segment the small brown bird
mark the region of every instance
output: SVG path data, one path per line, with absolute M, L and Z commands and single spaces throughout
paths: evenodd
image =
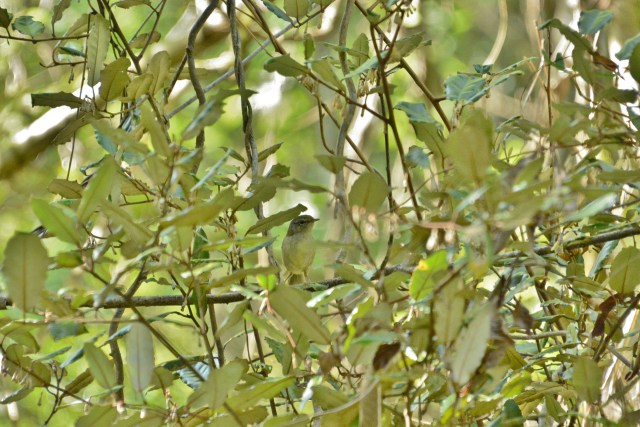
M 292 220 L 289 226 L 286 236 L 283 240 L 282 247 L 282 253 L 284 265 L 289 274 L 285 283 L 292 284 L 306 283 L 308 280 L 308 273 L 315 255 L 315 242 L 312 235 L 313 224 L 318 220 L 309 215 L 300 215 Z

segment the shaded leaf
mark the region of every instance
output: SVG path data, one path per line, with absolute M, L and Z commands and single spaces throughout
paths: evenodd
M 351 47 L 351 51 L 347 53 L 349 53 L 356 67 L 360 67 L 369 57 L 369 41 L 367 35 L 363 33 L 360 33 L 353 43 Z
M 150 85 L 149 90 L 151 95 L 153 95 L 158 91 L 163 88 L 170 74 L 170 57 L 168 51 L 160 51 L 155 53 L 149 62 L 147 69 L 147 73 L 149 73 L 153 76 L 153 80 Z
M 104 199 L 100 204 L 100 209 L 109 219 L 111 221 L 124 228 L 129 238 L 134 242 L 140 245 L 144 244 L 153 237 L 153 233 L 147 228 L 137 224 L 123 208 Z
M 118 417 L 117 409 L 113 406 L 103 406 L 93 405 L 87 414 L 79 417 L 75 425 L 77 427 L 100 427 L 114 425 Z
M 587 204 L 587 205 L 581 208 L 577 211 L 565 217 L 565 221 L 569 222 L 574 221 L 579 221 L 586 218 L 592 217 L 597 214 L 602 212 L 614 206 L 618 200 L 618 195 L 611 193 L 600 197 Z
M 268 10 L 278 17 L 279 18 L 287 22 L 292 23 L 293 23 L 293 20 L 281 9 L 271 2 L 267 0 L 262 0 L 262 2 Z
M 38 304 L 40 297 L 40 293 L 46 281 L 49 261 L 47 252 L 39 238 L 31 234 L 16 233 L 8 242 L 4 254 L 3 274 L 6 281 L 7 291 L 17 307 L 25 311 L 29 310 Z
M 614 56 L 620 60 L 625 60 L 630 58 L 637 45 L 640 44 L 640 33 L 625 41 L 621 50 Z
M 0 27 L 7 28 L 10 24 L 13 17 L 13 15 L 8 12 L 5 8 L 0 7 Z M 62 0 L 65 1 L 67 0 Z
M 448 265 L 447 255 L 445 250 L 440 250 L 430 255 L 427 259 L 419 262 L 412 275 L 409 290 L 411 297 L 415 300 L 420 300 L 431 293 L 435 285 L 437 280 L 441 277 L 441 273 L 447 271 L 449 264 Z
M 484 93 L 482 90 L 486 84 L 486 80 L 481 77 L 463 74 L 458 74 L 453 76 L 448 77 L 445 82 L 445 95 L 448 100 L 461 101 L 466 101 L 468 104 L 476 101 L 482 97 Z
M 349 204 L 352 206 L 358 206 L 364 208 L 370 212 L 377 212 L 380 206 L 386 199 L 390 189 L 384 179 L 377 174 L 366 170 L 354 183 L 349 194 Z
M 283 76 L 292 77 L 297 77 L 308 73 L 308 69 L 303 65 L 299 63 L 286 54 L 281 56 L 273 57 L 266 61 L 264 65 L 264 70 L 271 72 L 277 72 Z
M 154 150 L 160 155 L 164 157 L 169 157 L 172 153 L 172 152 L 169 146 L 170 142 L 164 128 L 158 121 L 156 117 L 148 103 L 144 103 L 141 107 L 141 123 L 147 131 L 149 133 Z
M 636 82 L 640 82 L 640 45 L 637 45 L 633 50 L 631 57 L 629 59 L 629 71 L 631 75 L 636 81 Z
M 317 313 L 311 309 L 307 307 L 305 299 L 301 295 L 300 291 L 290 287 L 281 285 L 273 292 L 269 294 L 269 301 L 272 308 L 287 321 L 294 331 L 302 334 L 314 341 L 320 344 L 330 344 L 331 340 L 329 331 L 323 323 Z
M 589 35 L 597 33 L 599 31 L 613 19 L 613 14 L 611 11 L 603 10 L 589 10 L 580 12 L 580 17 L 578 23 L 579 32 L 584 35 Z
M 177 212 L 165 218 L 160 224 L 161 229 L 171 226 L 190 226 L 205 225 L 211 223 L 218 215 L 222 210 L 228 208 L 230 204 L 234 201 L 234 194 L 233 189 L 229 188 L 220 192 L 211 200 L 206 202 L 200 203 Z
M 31 94 L 31 99 L 32 107 L 39 106 L 57 107 L 62 106 L 67 106 L 71 108 L 79 108 L 83 102 L 80 98 L 70 93 L 62 92 L 58 92 L 56 93 L 47 93 Z
M 320 165 L 332 173 L 338 173 L 344 166 L 346 162 L 346 158 L 333 155 L 324 155 L 316 155 L 314 156 Z
M 44 32 L 45 26 L 41 22 L 33 20 L 33 16 L 20 16 L 15 19 L 11 25 L 13 29 L 25 35 L 33 37 L 40 34 Z

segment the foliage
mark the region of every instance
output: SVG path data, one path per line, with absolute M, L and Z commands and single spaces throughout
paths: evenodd
M 623 21 L 638 11 L 620 1 L 610 11 L 584 7 L 577 23 L 564 22 L 564 4 L 521 10 L 500 0 L 474 18 L 476 2 L 320 0 L 178 2 L 150 0 L 76 2 L 59 0 L 51 11 L 16 2 L 0 7 L 4 92 L 0 166 L 3 262 L 0 284 L 6 292 L 0 317 L 0 401 L 16 422 L 41 425 L 298 425 L 548 425 L 637 425 L 639 261 L 637 128 L 640 39 Z M 321 218 L 315 231 L 318 249 L 310 284 L 291 286 L 281 283 L 279 247 L 288 222 L 307 209 Z M 19 232 L 41 224 L 33 233 Z

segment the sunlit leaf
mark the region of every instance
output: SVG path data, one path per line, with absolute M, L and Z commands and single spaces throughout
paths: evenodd
M 91 16 L 91 25 L 87 42 L 86 58 L 87 62 L 87 83 L 92 86 L 99 82 L 101 72 L 104 67 L 104 63 L 106 58 L 111 36 L 109 23 L 102 15 L 95 14 Z
M 32 207 L 34 212 L 43 226 L 56 236 L 62 240 L 76 245 L 81 246 L 85 238 L 84 233 L 76 229 L 75 224 L 76 219 L 73 211 L 63 206 L 51 204 L 39 199 L 32 199 Z
M 71 0 L 60 0 L 54 7 L 52 17 L 52 22 L 51 20 L 52 25 L 54 24 L 61 19 L 64 12 L 70 5 L 71 4 Z
M 301 333 L 319 344 L 328 344 L 331 342 L 330 333 L 316 312 L 307 307 L 305 299 L 301 296 L 300 291 L 285 285 L 280 285 L 275 292 L 269 294 L 269 302 L 273 309 L 287 321 L 294 331 Z
M 624 294 L 633 292 L 640 283 L 640 269 L 637 268 L 640 263 L 640 249 L 629 247 L 621 250 L 619 254 L 614 259 L 611 266 L 611 271 L 609 280 L 611 289 L 618 293 Z
M 490 166 L 493 141 L 493 125 L 490 120 L 484 113 L 479 110 L 471 110 L 462 124 L 452 133 L 445 145 L 445 150 L 457 173 L 464 179 L 480 184 L 485 180 L 487 168 Z
M 161 35 L 158 31 L 154 31 L 150 33 L 144 33 L 140 34 L 134 38 L 130 44 L 131 48 L 140 49 L 147 45 L 151 44 L 156 43 L 161 39 Z
M 573 366 L 573 376 L 572 381 L 580 399 L 589 403 L 590 404 L 597 404 L 600 400 L 600 391 L 602 384 L 603 369 L 599 367 L 597 363 L 590 357 L 586 356 L 582 356 L 577 358 Z
M 431 254 L 426 260 L 421 260 L 413 272 L 409 289 L 411 297 L 415 300 L 419 300 L 425 297 L 431 293 L 437 281 L 448 268 L 448 263 L 446 251 L 441 250 Z
M 147 69 L 147 72 L 153 76 L 153 80 L 149 87 L 150 94 L 153 95 L 158 91 L 163 88 L 170 74 L 170 57 L 168 51 L 160 51 L 155 53 L 149 62 Z
M 99 94 L 103 100 L 108 101 L 115 99 L 121 96 L 124 90 L 127 86 L 129 82 L 129 78 L 127 72 L 130 62 L 128 58 L 124 57 L 117 59 L 106 66 L 102 71 L 100 79 L 101 79 L 101 84 Z
M 113 388 L 116 384 L 116 379 L 115 370 L 113 364 L 101 350 L 95 347 L 95 345 L 91 343 L 85 343 L 83 347 L 84 356 L 91 372 L 93 376 L 99 385 L 107 389 Z
M 267 400 L 278 395 L 281 391 L 295 383 L 295 377 L 285 377 L 279 378 L 275 377 L 266 379 L 247 389 L 242 391 L 228 399 L 227 403 L 233 410 L 241 410 L 252 407 L 262 400 Z
M 169 147 L 170 142 L 162 125 L 158 122 L 157 118 L 147 103 L 142 106 L 141 122 L 145 128 L 149 133 L 154 150 L 160 155 L 164 157 L 169 157 L 171 154 L 171 150 Z
M 4 254 L 3 274 L 6 281 L 7 291 L 17 307 L 25 311 L 29 310 L 37 305 L 40 299 L 40 293 L 44 286 L 47 275 L 49 260 L 46 250 L 37 235 L 16 233 L 7 243 Z
M 106 199 L 109 194 L 117 176 L 117 166 L 113 158 L 107 155 L 104 159 L 99 169 L 91 179 L 84 192 L 77 211 L 78 221 L 82 223 L 86 222 L 90 215 L 92 215 L 99 203 Z
M 206 381 L 195 391 L 189 396 L 188 401 L 192 407 L 197 407 L 201 405 L 206 405 L 212 410 L 219 408 L 225 401 L 230 393 L 240 381 L 242 377 L 247 371 L 249 366 L 246 360 L 236 359 L 218 369 L 212 370 Z
M 341 157 L 330 155 L 319 154 L 315 156 L 315 157 L 319 164 L 330 172 L 335 174 L 339 172 L 343 168 L 346 163 L 346 157 Z
M 473 318 L 457 337 L 452 347 L 453 356 L 450 361 L 452 380 L 461 385 L 468 382 L 473 374 L 480 365 L 484 356 L 487 347 L 491 332 L 491 324 L 495 311 L 491 303 L 487 302 L 475 315 Z
M 284 0 L 284 9 L 288 16 L 298 19 L 304 17 L 307 13 L 309 9 L 309 0 Z
M 77 427 L 99 427 L 113 425 L 116 421 L 118 417 L 118 413 L 116 408 L 110 405 L 107 406 L 93 405 L 87 414 L 79 417 L 75 425 Z
M 127 358 L 128 366 L 132 381 L 135 390 L 141 392 L 150 384 L 155 366 L 155 360 L 152 336 L 147 326 L 139 322 L 133 323 L 130 331 L 126 338 Z

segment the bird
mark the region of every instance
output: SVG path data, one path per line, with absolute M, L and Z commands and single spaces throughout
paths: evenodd
M 308 273 L 315 255 L 315 242 L 312 235 L 312 229 L 317 219 L 309 215 L 299 215 L 291 221 L 286 235 L 282 243 L 282 254 L 284 266 L 289 274 L 285 281 L 290 285 L 308 282 Z

